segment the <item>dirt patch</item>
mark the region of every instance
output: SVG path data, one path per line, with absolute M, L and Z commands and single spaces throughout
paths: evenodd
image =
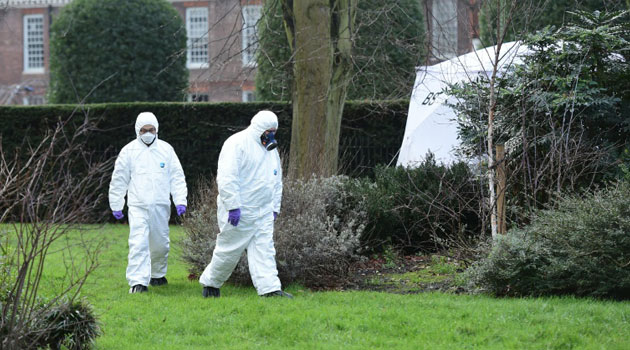
M 351 278 L 345 289 L 378 291 L 405 294 L 437 291 L 453 293 L 461 293 L 466 292 L 462 285 L 461 273 L 463 272 L 462 263 L 446 256 L 436 255 L 410 255 L 393 259 L 380 256 L 373 257 L 356 263 L 351 267 Z

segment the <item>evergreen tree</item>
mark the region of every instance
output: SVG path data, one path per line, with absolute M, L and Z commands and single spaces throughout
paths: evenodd
M 66 6 L 55 19 L 51 28 L 49 100 L 53 103 L 150 101 L 171 101 L 182 100 L 188 84 L 188 72 L 186 68 L 186 31 L 183 21 L 175 9 L 165 0 L 76 0 Z

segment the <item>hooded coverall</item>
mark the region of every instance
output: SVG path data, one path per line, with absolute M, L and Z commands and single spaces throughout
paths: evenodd
M 277 149 L 268 152 L 261 142 L 261 136 L 266 130 L 278 127 L 277 116 L 271 111 L 261 111 L 254 116 L 249 127 L 229 137 L 224 143 L 219 156 L 217 175 L 217 182 L 219 194 L 217 198 L 217 217 L 220 230 L 210 264 L 206 267 L 200 278 L 200 284 L 209 287 L 220 288 L 229 277 L 236 266 L 242 253 L 246 248 L 249 269 L 253 284 L 259 295 L 281 290 L 275 259 L 275 250 L 273 240 L 274 212 L 279 213 L 282 194 L 282 178 L 280 158 Z M 228 222 L 228 210 L 241 209 L 241 218 L 236 227 Z
M 187 189 L 184 173 L 178 158 L 171 145 L 157 138 L 158 124 L 156 117 L 152 113 L 144 112 L 138 115 L 135 125 L 135 130 L 138 138 L 128 143 L 120 152 L 116 161 L 109 189 L 109 203 L 112 211 L 119 211 L 123 209 L 127 195 L 128 214 L 130 230 L 128 262 L 126 277 L 130 286 L 140 285 L 148 286 L 151 278 L 160 278 L 166 276 L 169 245 L 170 194 L 176 205 L 187 205 Z M 140 129 L 146 125 L 153 125 L 156 130 L 156 137 L 152 144 L 148 146 L 140 140 Z

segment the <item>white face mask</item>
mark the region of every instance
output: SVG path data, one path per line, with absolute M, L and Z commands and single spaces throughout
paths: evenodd
M 144 143 L 148 145 L 150 145 L 155 140 L 156 136 L 155 134 L 148 132 L 145 133 L 139 136 L 140 140 Z

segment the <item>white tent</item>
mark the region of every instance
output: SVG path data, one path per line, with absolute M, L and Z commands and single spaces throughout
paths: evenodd
M 437 161 L 445 163 L 451 163 L 457 159 L 454 149 L 459 143 L 458 138 L 456 116 L 455 112 L 447 105 L 447 101 L 454 103 L 456 98 L 446 95 L 443 91 L 448 85 L 459 82 L 471 81 L 479 75 L 484 75 L 491 78 L 496 47 L 487 47 L 432 66 L 418 67 L 413 91 L 411 97 L 404 136 L 398 159 L 397 164 L 407 167 L 412 167 L 422 161 L 429 151 L 434 154 Z M 520 57 L 527 52 L 527 48 L 518 42 L 510 42 L 502 45 L 500 52 L 498 73 L 502 72 L 512 64 L 521 62 Z

